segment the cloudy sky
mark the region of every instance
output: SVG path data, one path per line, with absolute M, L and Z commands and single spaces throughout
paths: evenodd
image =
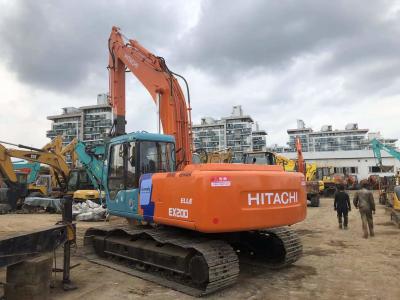
M 163 56 L 172 70 L 185 76 L 190 84 L 194 121 L 198 123 L 202 116 L 220 117 L 230 114 L 232 105 L 242 104 L 244 112 L 251 115 L 269 133 L 268 144 L 284 144 L 287 140 L 286 129 L 296 127 L 296 119 L 303 119 L 308 126 L 318 129 L 325 124 L 331 124 L 336 128 L 343 128 L 347 123 L 358 122 L 359 127 L 381 132 L 387 137 L 400 138 L 400 4 L 393 1 L 330 1 L 310 0 L 298 1 L 230 0 L 208 1 L 128 1 L 118 0 L 74 1 L 30 1 L 0 0 L 0 140 L 40 146 L 47 142 L 45 131 L 50 129 L 50 123 L 45 116 L 58 114 L 62 107 L 90 105 L 96 103 L 96 94 L 108 91 L 107 65 L 108 61 L 107 41 L 112 25 L 118 25 L 127 37 L 137 40 L 156 55 Z M 156 109 L 147 92 L 132 75 L 127 79 L 127 110 L 128 130 L 156 131 Z

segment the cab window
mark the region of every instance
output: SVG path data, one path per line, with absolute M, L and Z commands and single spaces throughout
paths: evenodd
M 68 183 L 67 187 L 68 191 L 74 191 L 76 188 L 78 180 L 78 172 L 71 172 L 70 175 L 68 182 Z
M 129 189 L 137 188 L 138 186 L 138 180 L 136 174 L 136 147 L 135 142 L 132 142 L 128 144 L 127 158 L 127 162 L 126 167 L 127 165 L 126 178 L 126 188 Z
M 138 180 L 136 174 L 136 146 L 134 141 L 130 143 L 126 143 L 114 145 L 110 148 L 109 164 L 108 185 L 108 190 L 109 188 L 111 198 L 114 199 L 119 190 L 133 189 L 138 187 Z
M 173 143 L 160 142 L 148 141 L 140 142 L 140 173 L 143 174 L 147 173 L 168 172 L 172 172 L 175 170 L 174 147 Z
M 110 196 L 113 200 L 117 194 L 119 190 L 124 190 L 125 188 L 124 171 L 125 167 L 124 160 L 125 156 L 126 148 L 125 144 L 119 144 L 111 146 L 110 150 L 109 163 L 108 183 L 108 187 L 110 194 Z

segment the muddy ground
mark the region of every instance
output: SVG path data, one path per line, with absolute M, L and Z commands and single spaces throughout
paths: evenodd
M 307 219 L 300 224 L 293 226 L 302 238 L 304 249 L 304 256 L 293 266 L 284 270 L 274 271 L 260 267 L 247 265 L 241 266 L 241 273 L 238 284 L 205 298 L 212 299 L 224 298 L 232 299 L 400 299 L 400 230 L 390 223 L 390 217 L 383 206 L 377 204 L 377 211 L 374 217 L 376 236 L 366 240 L 362 238 L 361 222 L 358 212 L 354 210 L 349 214 L 349 230 L 338 230 L 336 215 L 333 210 L 332 199 L 323 198 L 319 208 L 309 208 Z M 78 249 L 74 249 L 73 264 L 80 263 L 71 273 L 72 278 L 78 289 L 73 291 L 65 292 L 58 288 L 52 290 L 52 297 L 59 299 L 163 299 L 190 299 L 191 297 L 155 284 L 86 261 L 81 255 L 82 236 L 86 228 L 95 225 L 105 225 L 101 223 L 87 223 L 79 222 L 78 227 Z M 52 224 L 59 219 L 59 215 L 38 214 L 34 215 L 0 215 L 0 236 L 12 232 L 25 231 Z M 5 270 L 0 270 L 0 281 L 5 282 Z M 113 219 L 112 223 L 119 223 L 119 219 Z M 61 272 L 57 276 L 57 282 L 61 279 Z

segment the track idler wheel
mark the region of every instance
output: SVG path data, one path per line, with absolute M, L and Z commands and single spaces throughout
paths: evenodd
M 196 254 L 190 259 L 189 264 L 189 273 L 192 280 L 196 285 L 201 285 L 206 284 L 209 280 L 209 268 L 207 263 L 203 256 Z

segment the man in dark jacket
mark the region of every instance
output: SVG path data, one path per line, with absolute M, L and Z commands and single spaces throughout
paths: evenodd
M 336 210 L 339 224 L 339 228 L 342 229 L 342 216 L 344 220 L 344 229 L 348 229 L 348 212 L 351 211 L 351 207 L 349 195 L 344 191 L 344 185 L 339 185 L 338 189 L 340 190 L 335 194 L 334 205 L 335 212 Z
M 368 238 L 368 230 L 369 228 L 369 233 L 372 238 L 374 235 L 373 224 L 373 220 L 372 213 L 376 214 L 375 213 L 375 205 L 373 196 L 372 192 L 368 190 L 368 184 L 363 184 L 362 189 L 355 194 L 353 201 L 354 206 L 359 209 L 362 221 L 362 226 L 364 234 L 364 238 Z

